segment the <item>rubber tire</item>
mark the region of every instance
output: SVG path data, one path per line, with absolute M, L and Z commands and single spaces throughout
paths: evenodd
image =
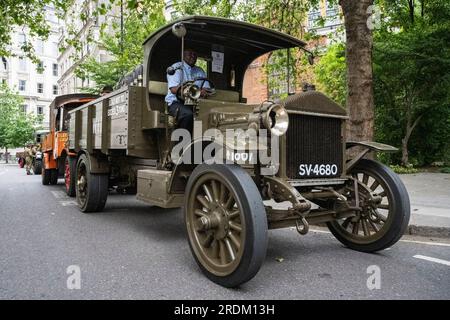
M 50 172 L 50 181 L 49 181 L 51 185 L 57 185 L 58 181 L 58 170 L 56 169 L 51 169 L 49 170 Z
M 393 220 L 390 227 L 382 237 L 371 243 L 365 244 L 361 244 L 351 241 L 340 233 L 340 227 L 335 225 L 338 221 L 328 222 L 327 225 L 332 234 L 342 243 L 346 246 L 354 250 L 368 253 L 382 250 L 392 246 L 394 244 L 402 237 L 408 227 L 410 216 L 410 203 L 409 196 L 405 187 L 399 176 L 388 167 L 376 161 L 367 159 L 362 159 L 355 165 L 354 169 L 363 169 L 369 171 L 380 178 L 387 186 L 390 189 L 393 196 L 393 210 L 388 214 L 393 215 Z
M 82 206 L 78 197 L 78 191 L 76 187 L 76 194 L 78 206 L 81 211 L 85 213 L 95 212 L 99 212 L 103 210 L 106 203 L 107 198 L 108 194 L 108 182 L 109 176 L 106 174 L 96 174 L 90 173 L 90 162 L 88 158 L 84 153 L 79 158 L 77 162 L 76 171 L 78 176 L 78 171 L 82 162 L 86 167 L 86 176 L 88 187 L 88 192 L 86 202 Z
M 35 160 L 34 166 L 33 167 L 33 171 L 35 175 L 40 175 L 42 171 L 42 160 Z
M 46 168 L 42 169 L 41 175 L 42 179 L 42 184 L 44 185 L 48 185 L 50 182 L 50 169 L 44 169 Z
M 243 208 L 246 227 L 246 242 L 244 245 L 244 250 L 240 264 L 232 274 L 222 277 L 217 276 L 208 271 L 199 261 L 192 246 L 188 232 L 187 236 L 191 252 L 203 273 L 212 281 L 224 287 L 233 288 L 238 286 L 250 280 L 256 275 L 265 259 L 267 250 L 268 240 L 268 228 L 266 212 L 260 193 L 252 179 L 247 172 L 237 165 L 207 164 L 201 164 L 195 168 L 188 181 L 185 194 L 190 194 L 192 188 L 198 178 L 202 175 L 209 172 L 214 172 L 219 174 L 226 179 L 235 189 L 237 195 L 241 197 L 240 200 Z M 187 209 L 188 195 L 185 199 L 184 213 L 185 225 L 187 229 Z
M 65 160 L 65 166 L 66 166 L 68 162 L 71 180 L 69 184 L 69 188 L 65 183 L 66 194 L 70 197 L 75 197 L 76 195 L 76 187 L 75 183 L 76 179 L 76 170 L 77 160 L 78 159 L 67 156 Z

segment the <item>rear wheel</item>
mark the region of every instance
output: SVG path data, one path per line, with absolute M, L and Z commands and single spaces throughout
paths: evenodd
M 88 157 L 83 154 L 79 158 L 76 169 L 76 197 L 80 210 L 85 213 L 102 211 L 106 203 L 108 191 L 108 175 L 104 174 L 94 174 L 90 172 L 90 163 Z
M 53 169 L 49 170 L 50 172 L 50 184 L 52 185 L 56 185 L 58 181 L 58 169 Z
M 363 159 L 357 163 L 350 173 L 354 179 L 348 187 L 345 195 L 348 202 L 355 203 L 356 198 L 356 194 L 354 186 L 355 180 L 358 185 L 358 191 L 357 196 L 360 203 L 361 211 L 356 212 L 355 216 L 328 223 L 328 227 L 335 237 L 345 245 L 352 249 L 365 252 L 373 252 L 381 250 L 391 246 L 399 240 L 404 233 L 409 223 L 410 211 L 410 205 L 408 193 L 404 185 L 398 176 L 390 169 L 381 163 L 371 160 Z
M 45 169 L 45 168 L 41 170 L 42 184 L 44 185 L 48 185 L 50 182 L 50 178 L 51 172 L 50 174 L 50 169 Z
M 65 167 L 64 176 L 66 192 L 68 196 L 73 197 L 76 195 L 76 189 L 75 191 L 76 185 L 75 175 L 76 167 L 76 158 L 72 158 L 68 156 L 67 156 L 65 160 Z
M 235 287 L 253 278 L 260 268 L 265 258 L 268 240 L 267 231 L 267 219 L 264 206 L 259 191 L 250 176 L 240 167 L 236 165 L 214 165 L 201 164 L 194 170 L 187 184 L 184 211 L 185 220 L 190 247 L 196 261 L 205 275 L 214 282 L 226 287 Z

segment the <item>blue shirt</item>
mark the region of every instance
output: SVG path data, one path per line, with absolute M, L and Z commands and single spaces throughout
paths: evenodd
M 198 78 L 206 78 L 206 74 L 202 68 L 195 66 L 191 67 L 185 62 L 183 62 L 183 66 L 181 69 L 177 69 L 174 75 L 167 74 L 168 89 L 168 93 L 165 98 L 165 100 L 169 106 L 174 102 L 178 101 L 175 94 L 170 91 L 170 88 L 180 86 L 182 82 L 191 81 Z M 181 66 L 181 62 L 177 62 L 170 67 L 176 68 Z M 203 88 L 210 88 L 209 84 L 206 80 L 203 85 Z M 195 84 L 199 86 L 201 85 L 203 81 L 196 81 Z M 182 72 L 184 73 L 183 78 L 182 77 Z

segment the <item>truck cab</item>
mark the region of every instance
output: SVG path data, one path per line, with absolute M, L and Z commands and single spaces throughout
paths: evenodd
M 70 116 L 68 112 L 75 108 L 97 98 L 99 96 L 90 94 L 77 93 L 73 94 L 61 95 L 55 98 L 50 105 L 50 132 L 44 135 L 39 135 L 43 156 L 43 160 L 41 173 L 42 175 L 42 185 L 57 184 L 58 178 L 64 176 L 65 172 L 65 168 L 68 152 L 67 146 L 68 138 L 68 125 Z

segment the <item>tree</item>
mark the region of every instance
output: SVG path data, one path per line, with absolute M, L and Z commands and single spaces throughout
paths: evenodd
M 21 108 L 23 101 L 22 97 L 10 90 L 5 84 L 0 84 L 0 148 L 5 148 L 7 153 L 8 148 L 22 146 L 33 139 L 33 134 L 36 129 L 35 125 L 37 124 L 38 119 L 32 115 L 24 113 Z M 8 162 L 7 157 L 5 162 Z
M 314 70 L 319 89 L 329 96 L 332 99 L 342 106 L 346 105 L 347 90 L 346 71 L 345 46 L 343 43 L 336 43 L 328 47 L 326 52 L 321 56 L 319 61 L 315 65 Z
M 99 45 L 107 51 L 111 57 L 111 60 L 107 62 L 101 62 L 91 57 L 81 62 L 75 70 L 76 75 L 83 80 L 88 78 L 96 83 L 95 87 L 82 89 L 92 93 L 99 93 L 105 85 L 114 86 L 122 76 L 131 71 L 143 61 L 143 50 L 142 45 L 145 39 L 154 31 L 165 23 L 163 12 L 164 2 L 155 0 L 137 0 L 135 1 L 127 1 L 124 8 L 123 35 L 122 37 L 121 26 L 120 21 L 106 22 L 101 26 L 100 40 Z M 113 8 L 120 6 L 120 0 L 111 0 L 108 6 L 101 7 L 93 14 L 98 15 L 104 14 Z
M 450 91 L 450 36 L 448 32 L 450 28 L 450 3 L 441 1 L 430 0 L 418 10 L 409 2 L 403 2 L 403 8 L 399 7 L 398 3 L 388 9 L 395 11 L 390 22 L 376 34 L 374 61 L 375 66 L 376 101 L 378 122 L 377 127 L 381 139 L 387 142 L 394 142 L 400 144 L 402 149 L 401 162 L 406 167 L 410 162 L 410 144 L 412 139 L 415 164 L 424 164 L 433 160 L 436 156 L 445 154 L 446 147 L 448 153 L 450 133 Z M 415 140 L 414 134 L 418 129 L 420 133 Z M 396 31 L 392 32 L 394 26 Z
M 45 6 L 53 6 L 58 12 L 63 13 L 72 0 L 2 0 L 0 3 L 0 57 L 5 57 L 11 55 L 10 47 L 12 43 L 11 36 L 15 28 L 19 27 L 26 31 L 31 38 L 35 37 L 43 40 L 47 39 L 50 32 L 50 26 L 46 19 Z M 33 46 L 31 41 L 27 41 L 20 46 L 22 50 L 32 61 L 37 62 L 34 52 Z
M 348 123 L 348 139 L 357 141 L 366 140 L 373 140 L 374 130 L 374 110 L 373 87 L 372 56 L 372 42 L 373 44 L 372 32 L 369 28 L 367 23 L 370 17 L 370 13 L 369 6 L 373 5 L 373 0 L 362 0 L 358 1 L 350 0 L 340 0 L 339 3 L 343 11 L 346 36 L 347 87 L 347 97 L 346 101 L 350 119 Z

